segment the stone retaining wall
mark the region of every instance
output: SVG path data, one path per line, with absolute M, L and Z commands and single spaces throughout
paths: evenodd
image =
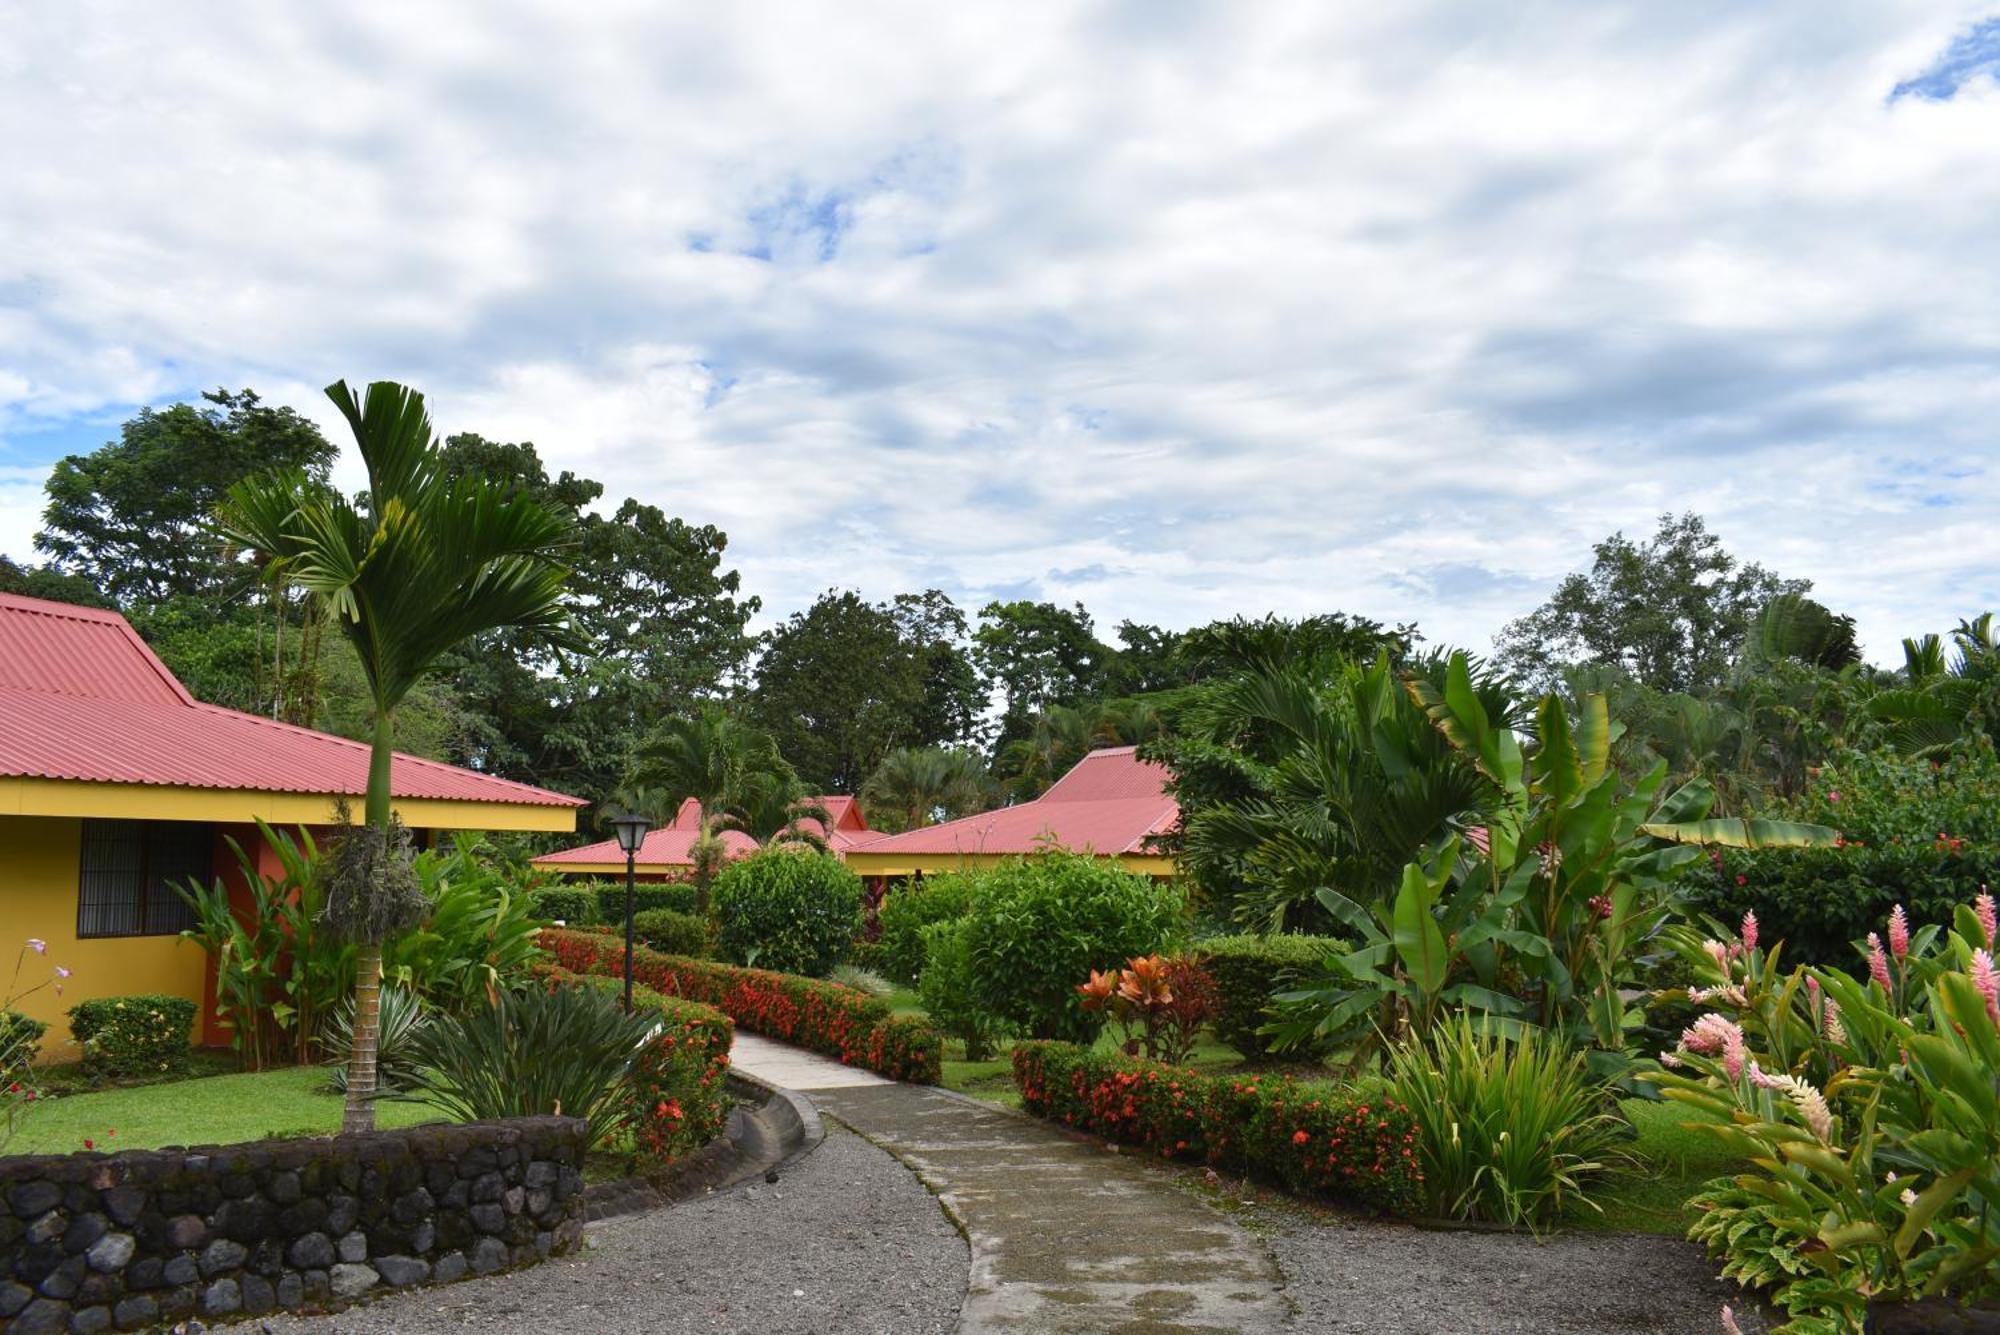
M 142 1328 L 194 1316 L 210 1319 L 342 1306 L 381 1289 L 490 1273 L 566 1251 L 582 1237 L 585 1124 L 577 1119 L 544 1117 L 481 1124 L 426 1126 L 359 1136 L 153 1151 L 0 1158 L 0 1328 L 12 1335 Z

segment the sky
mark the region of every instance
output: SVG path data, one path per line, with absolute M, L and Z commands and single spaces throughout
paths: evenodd
M 336 426 L 320 386 L 392 377 L 425 390 L 440 428 L 534 442 L 548 461 L 730 534 L 729 558 L 772 620 L 836 584 L 875 598 L 935 586 L 974 606 L 999 596 L 1085 602 L 1106 637 L 1120 619 L 1184 626 L 1235 613 L 1351 611 L 1480 648 L 1615 530 L 1644 535 L 1664 511 L 1697 510 L 1736 555 L 1813 582 L 1823 602 L 1855 615 L 1871 658 L 1893 660 L 1898 639 L 2000 603 L 2000 5 L 1982 3 L 1193 3 L 427 3 L 135 5 L 0 4 L 0 552 L 28 557 L 50 463 L 108 440 L 135 409 L 244 385 Z

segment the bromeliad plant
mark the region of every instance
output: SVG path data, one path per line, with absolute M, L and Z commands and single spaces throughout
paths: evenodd
M 1866 981 L 1821 968 L 1777 976 L 1751 917 L 1739 938 L 1701 943 L 1697 994 L 1718 1008 L 1691 1025 L 1655 1080 L 1667 1096 L 1717 1117 L 1711 1129 L 1759 1170 L 1710 1185 L 1704 1218 L 1692 1231 L 1744 1278 L 1764 1283 L 1797 1332 L 1858 1331 L 1874 1308 L 1923 1299 L 1972 1303 L 2000 1297 L 2000 978 L 1994 962 L 1996 908 L 1984 893 L 1974 905 L 1959 908 L 1952 931 L 1910 933 L 1900 907 L 1865 946 Z
M 1608 762 L 1614 731 L 1603 696 L 1586 696 L 1572 715 L 1556 696 L 1540 701 L 1533 755 L 1511 729 L 1493 723 L 1474 688 L 1466 658 L 1458 654 L 1449 665 L 1442 688 L 1413 676 L 1407 686 L 1448 741 L 1466 754 L 1493 791 L 1482 825 L 1445 838 L 1424 859 L 1406 864 L 1396 894 L 1370 908 L 1329 887 L 1317 891 L 1320 903 L 1361 941 L 1358 949 L 1333 957 L 1319 979 L 1280 997 L 1273 1037 L 1284 1047 L 1323 1042 L 1352 1044 L 1357 1065 L 1375 1056 L 1381 1042 L 1408 1033 L 1424 1037 L 1447 1015 L 1466 1009 L 1516 1031 L 1539 1027 L 1590 1051 L 1593 1067 L 1605 1074 L 1629 1070 L 1629 1034 L 1643 1023 L 1643 1013 L 1624 1000 L 1640 953 L 1659 938 L 1673 911 L 1672 882 L 1711 845 L 1744 848 L 1795 847 L 1832 842 L 1832 829 L 1773 821 L 1707 818 L 1714 792 L 1698 780 L 1662 796 L 1664 762 L 1629 786 Z

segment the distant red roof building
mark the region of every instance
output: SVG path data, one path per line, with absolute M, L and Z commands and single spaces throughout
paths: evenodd
M 79 785 L 120 785 L 358 799 L 365 794 L 371 748 L 362 743 L 199 702 L 189 694 L 125 620 L 115 612 L 0 594 L 0 783 L 46 781 Z M 464 828 L 571 829 L 579 799 L 398 752 L 392 765 L 392 792 L 397 801 L 541 809 L 548 814 L 493 822 L 491 813 L 465 816 Z M 412 825 L 457 825 L 440 807 Z M 318 803 L 306 820 L 329 820 L 330 804 Z
M 699 834 L 700 804 L 691 797 L 682 803 L 671 823 L 647 833 L 633 862 L 635 874 L 655 878 L 680 875 L 692 867 L 692 848 Z M 884 837 L 880 832 L 869 830 L 859 804 L 852 796 L 834 795 L 807 799 L 826 809 L 831 820 L 831 831 L 814 820 L 804 824 L 824 839 L 831 851 L 844 856 L 848 851 Z M 625 872 L 625 857 L 614 838 L 536 858 L 533 865 L 568 874 L 600 875 Z M 737 830 L 720 832 L 725 858 L 742 856 L 759 848 L 755 839 Z
M 1159 875 L 1173 874 L 1172 860 L 1154 849 L 1154 838 L 1171 830 L 1179 818 L 1178 804 L 1165 790 L 1168 773 L 1163 766 L 1138 759 L 1134 747 L 1093 750 L 1038 799 L 875 840 L 848 855 L 849 864 L 862 874 L 891 876 L 980 865 L 1005 857 L 1030 854 L 1054 846 L 1116 859 L 1133 870 Z

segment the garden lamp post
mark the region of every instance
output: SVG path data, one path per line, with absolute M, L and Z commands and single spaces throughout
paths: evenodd
M 627 866 L 625 903 L 624 1008 L 628 1014 L 632 1012 L 635 857 L 650 824 L 646 817 L 632 812 L 626 812 L 612 818 L 618 844 L 625 855 Z

